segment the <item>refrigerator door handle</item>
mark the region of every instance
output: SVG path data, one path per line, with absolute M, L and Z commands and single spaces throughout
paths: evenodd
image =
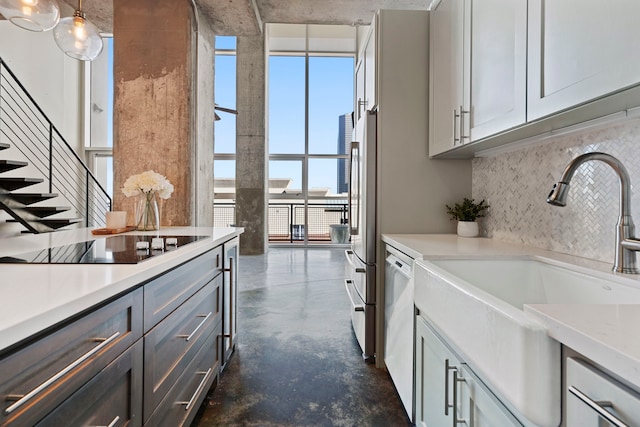
M 352 262 L 352 257 L 354 254 L 352 250 L 345 250 L 345 254 L 347 261 L 352 268 L 353 268 L 356 273 L 366 273 L 366 269 L 364 268 L 357 267 L 353 261 Z
M 349 216 L 350 230 L 350 235 L 358 235 L 360 202 L 356 202 L 354 207 L 354 188 L 359 192 L 360 190 L 360 175 L 359 142 L 355 141 L 351 142 L 350 161 L 350 168 L 349 172 L 350 180 L 348 190 Z M 354 160 L 355 162 L 355 171 L 354 168 Z

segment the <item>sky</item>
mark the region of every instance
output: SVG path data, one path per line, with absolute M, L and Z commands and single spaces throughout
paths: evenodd
M 353 91 L 354 59 L 346 57 L 309 57 L 309 154 L 337 154 L 339 116 L 352 113 L 353 107 Z M 269 60 L 268 138 L 270 155 L 287 153 L 304 154 L 305 132 L 305 58 L 292 56 L 272 56 Z M 215 79 L 215 100 L 219 106 L 235 109 L 235 56 L 218 56 L 216 60 Z M 327 187 L 335 194 L 337 181 L 337 159 L 309 159 L 309 187 Z M 235 153 L 235 115 L 218 111 L 222 120 L 215 122 L 215 152 L 220 153 Z M 269 167 L 269 178 L 294 178 L 293 188 L 301 188 L 302 165 L 300 161 L 271 161 Z M 236 164 L 230 161 L 215 161 L 214 170 L 215 177 L 234 177 Z M 216 37 L 216 48 L 235 48 L 235 37 Z

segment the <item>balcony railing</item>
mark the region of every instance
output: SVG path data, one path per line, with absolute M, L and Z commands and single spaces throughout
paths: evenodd
M 272 243 L 299 243 L 304 242 L 306 233 L 307 241 L 317 243 L 331 243 L 331 225 L 346 224 L 348 208 L 347 203 L 308 203 L 306 207 L 308 212 L 308 220 L 305 225 L 305 203 L 281 203 L 271 202 L 268 207 L 268 240 Z M 235 203 L 214 203 L 214 226 L 227 226 L 235 223 Z

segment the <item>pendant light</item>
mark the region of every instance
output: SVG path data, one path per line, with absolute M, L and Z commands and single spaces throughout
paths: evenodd
M 97 27 L 90 22 L 85 18 L 85 14 L 82 10 L 82 0 L 78 0 L 78 6 L 73 16 L 60 19 L 58 24 L 53 31 L 54 39 L 59 48 L 67 55 L 73 58 L 84 61 L 92 61 L 99 55 L 103 47 L 103 42 Z
M 40 32 L 49 30 L 55 27 L 60 18 L 60 10 L 56 0 L 0 0 L 0 14 L 14 24 L 24 29 L 36 32 Z

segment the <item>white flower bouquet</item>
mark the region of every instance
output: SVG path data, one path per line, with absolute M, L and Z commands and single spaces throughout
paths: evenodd
M 174 189 L 174 187 L 166 177 L 152 170 L 148 170 L 139 174 L 130 176 L 125 182 L 122 189 L 125 196 L 129 197 L 152 193 L 163 199 L 169 199 Z
M 130 176 L 125 182 L 121 191 L 128 197 L 138 196 L 138 200 L 135 211 L 135 223 L 138 230 L 156 230 L 160 228 L 160 212 L 157 201 L 156 196 L 162 199 L 169 199 L 174 189 L 173 186 L 166 177 L 152 170 L 148 170 L 139 174 Z

